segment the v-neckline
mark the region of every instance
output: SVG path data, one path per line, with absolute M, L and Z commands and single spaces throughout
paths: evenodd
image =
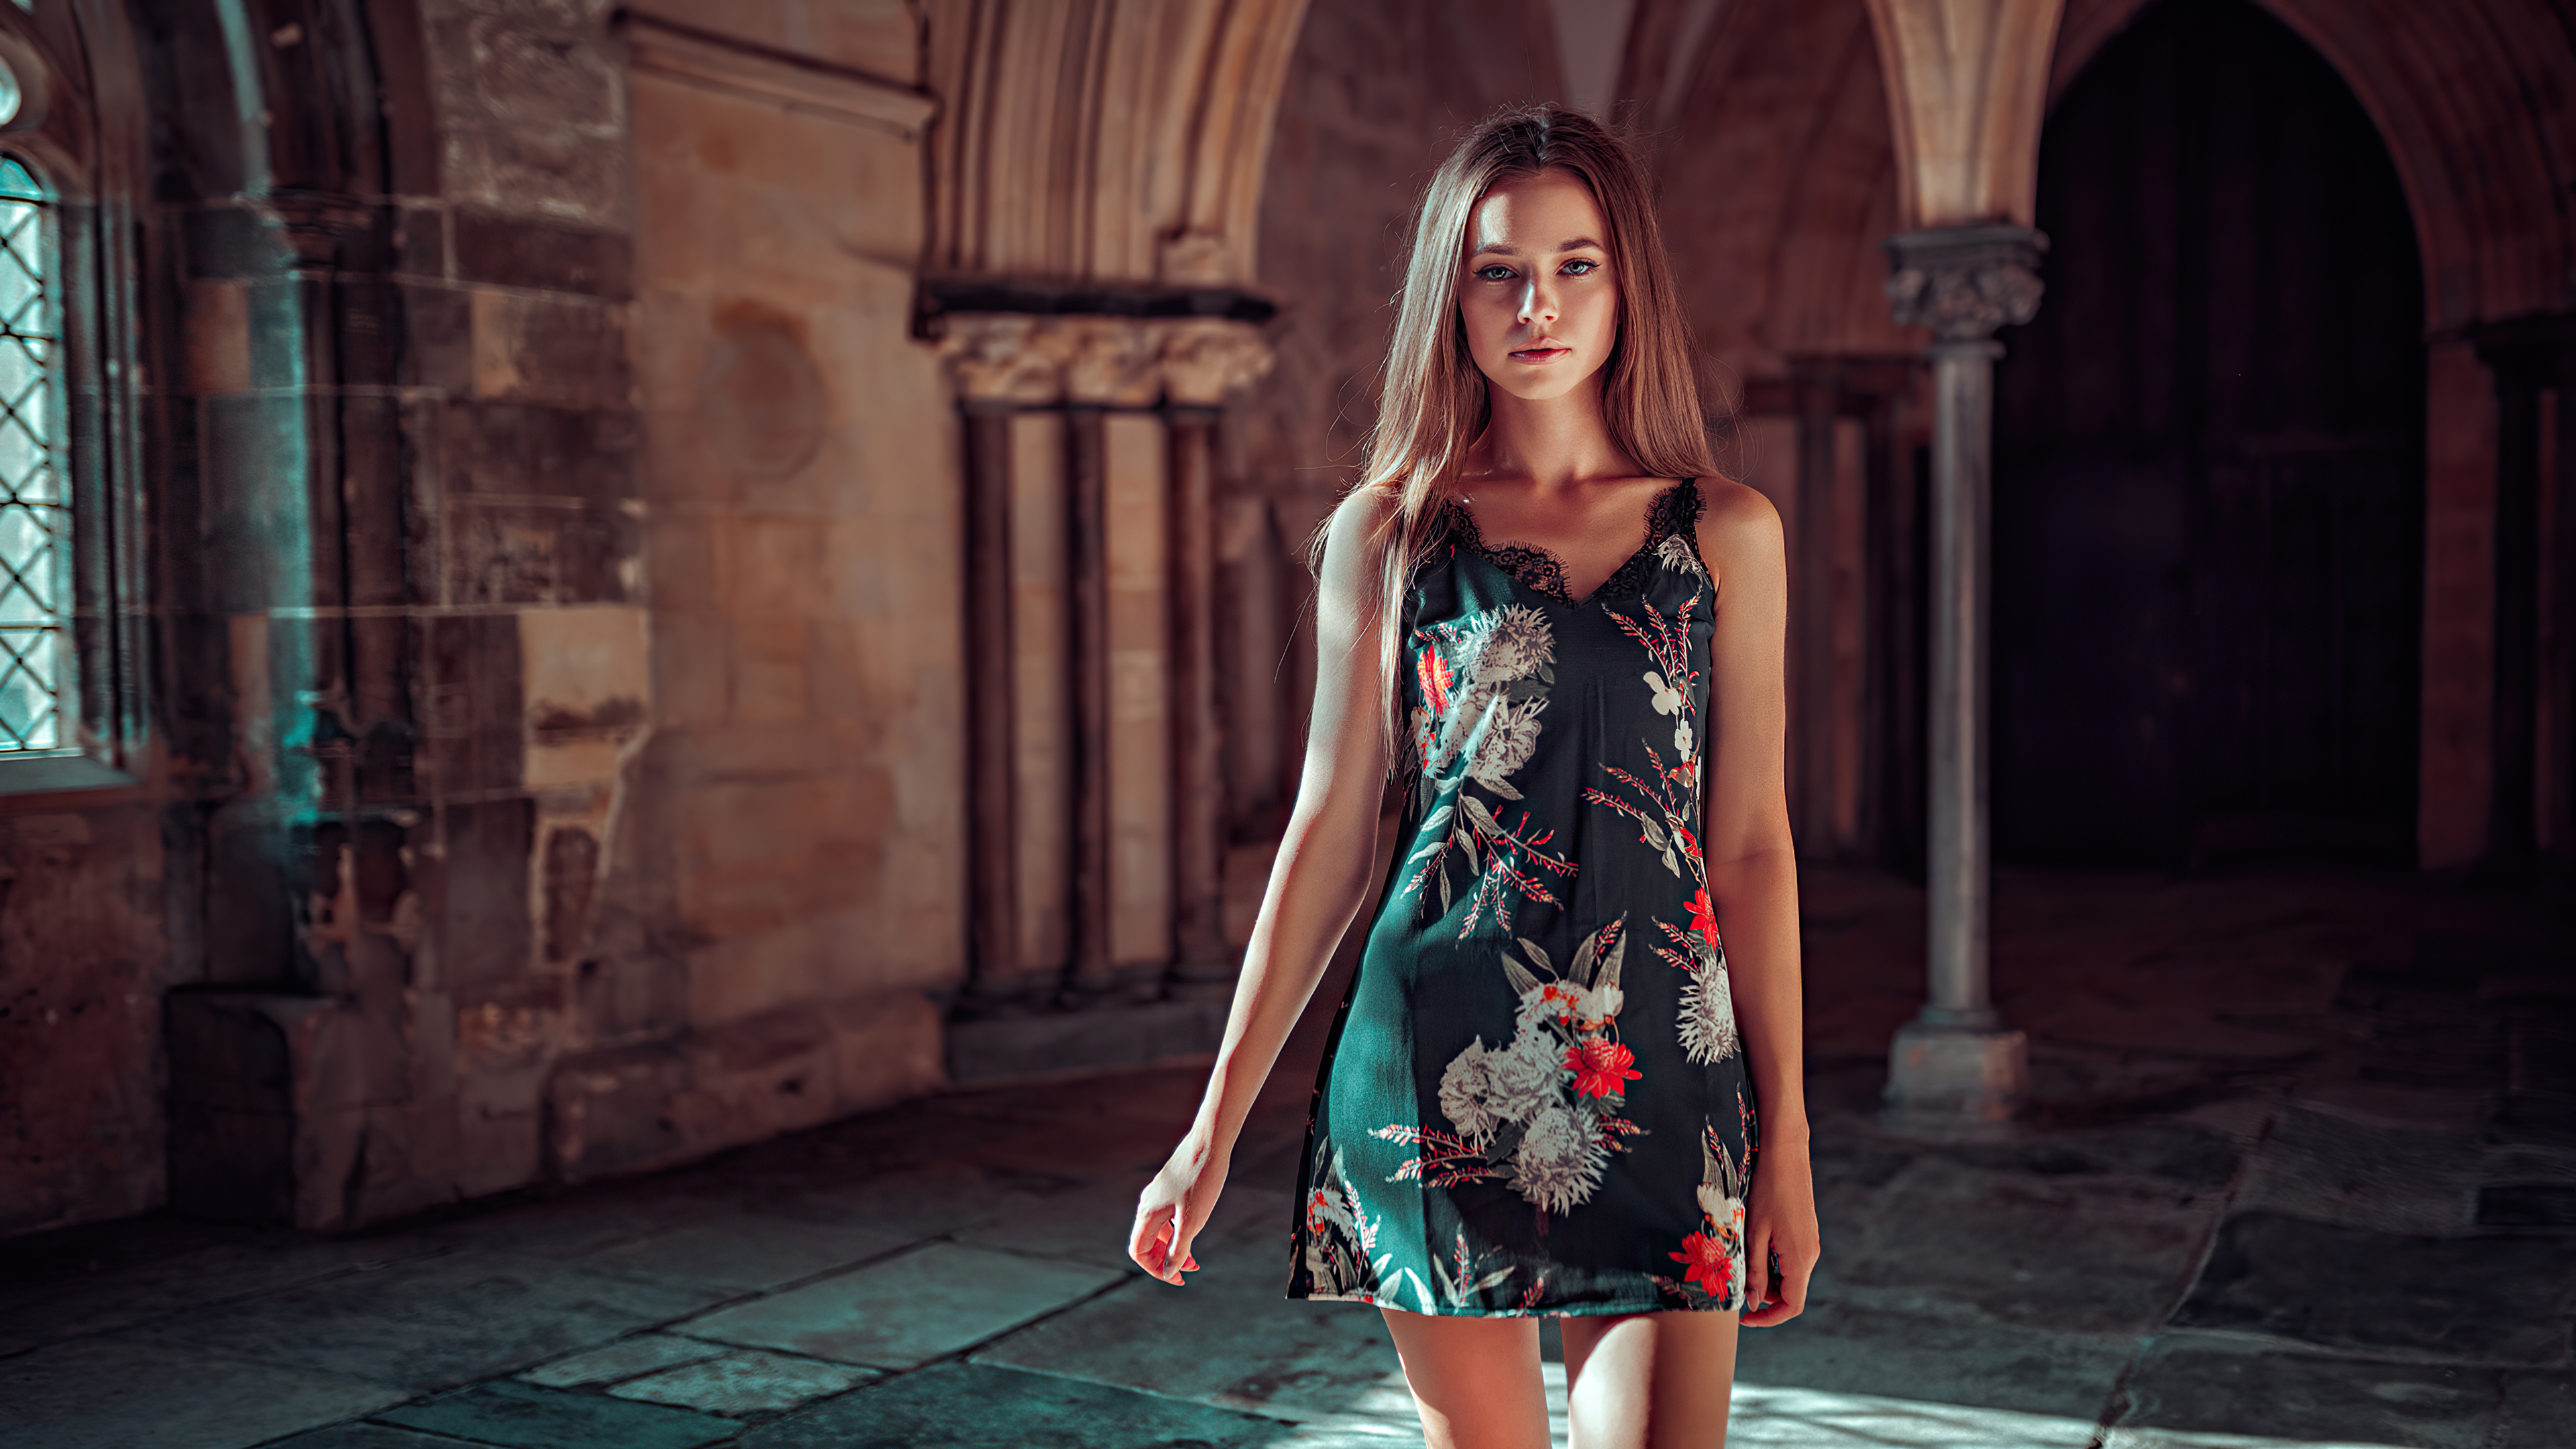
M 1463 522 L 1468 546 L 1515 582 L 1577 611 L 1598 599 L 1644 557 L 1658 548 L 1657 520 L 1668 499 L 1695 480 L 1686 478 L 1673 481 L 1649 497 L 1640 515 L 1644 526 L 1642 542 L 1619 562 L 1593 589 L 1578 599 L 1571 594 L 1570 573 L 1562 556 L 1542 544 L 1516 542 L 1489 544 L 1468 503 L 1453 493 L 1443 500 Z M 1553 579 L 1553 586 L 1530 579 L 1516 565 L 1511 555 L 1521 555 L 1537 561 Z

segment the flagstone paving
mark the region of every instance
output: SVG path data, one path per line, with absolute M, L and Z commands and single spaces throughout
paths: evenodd
M 1874 1114 L 1886 1036 L 1920 1000 L 1920 895 L 1884 877 L 1812 873 L 1807 886 L 1811 1087 L 1826 1256 L 1805 1319 L 1745 1336 L 1732 1444 L 2070 1449 L 2303 1449 L 2328 1445 L 2576 1449 L 2576 951 L 2562 913 L 2409 878 L 2277 873 L 2185 880 L 2006 873 L 1997 890 L 1996 994 L 2006 1017 L 2030 1030 L 2037 1109 L 1996 1139 L 1935 1144 L 1890 1134 Z M 11 1449 L 714 1449 L 889 1449 L 893 1446 L 1354 1449 L 1420 1443 L 1397 1363 L 1371 1310 L 1281 1299 L 1296 1160 L 1330 984 L 1253 1117 L 1186 1290 L 1135 1273 L 1122 1252 L 1134 1194 L 1194 1105 L 1197 1067 L 964 1093 L 907 1104 L 655 1177 L 485 1203 L 343 1239 L 152 1217 L 0 1244 L 0 1443 Z M 1545 1365 L 1562 1435 L 1564 1374 Z

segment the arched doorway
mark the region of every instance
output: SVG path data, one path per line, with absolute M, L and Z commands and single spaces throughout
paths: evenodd
M 2043 135 L 2037 223 L 2052 239 L 2046 303 L 1999 368 L 1995 476 L 1994 824 L 1999 858 L 2030 863 L 2164 866 L 2217 856 L 2295 852 L 2411 859 L 2416 791 L 2424 394 L 2417 244 L 2396 173 L 2371 122 L 2330 66 L 2290 31 L 2242 0 L 2162 0 L 2108 47 L 2062 96 Z

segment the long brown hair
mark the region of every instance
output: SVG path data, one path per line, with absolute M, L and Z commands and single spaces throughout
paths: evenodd
M 1628 144 L 1582 112 L 1542 105 L 1499 112 L 1468 133 L 1430 180 L 1419 203 L 1383 377 L 1382 393 L 1358 490 L 1376 490 L 1393 500 L 1372 540 L 1382 577 L 1379 614 L 1382 671 L 1389 687 L 1388 725 L 1396 728 L 1403 599 L 1413 571 L 1431 544 L 1441 502 L 1492 413 L 1488 384 L 1470 352 L 1457 294 L 1467 232 L 1475 207 L 1492 188 L 1562 168 L 1583 182 L 1606 219 L 1612 273 L 1618 289 L 1618 335 L 1603 369 L 1602 406 L 1612 441 L 1649 477 L 1699 478 L 1716 473 L 1698 389 L 1696 349 L 1666 258 L 1650 183 Z

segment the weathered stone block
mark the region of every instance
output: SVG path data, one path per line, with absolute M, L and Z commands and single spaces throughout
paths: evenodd
M 443 793 L 503 789 L 519 785 L 524 750 L 519 627 L 513 617 L 503 614 L 462 614 L 433 617 L 422 621 L 422 759 L 436 789 Z
M 585 828 L 567 825 L 548 832 L 543 854 L 543 906 L 545 960 L 560 963 L 579 959 L 586 951 L 591 912 L 597 885 L 599 854 L 598 840 Z
M 624 166 L 601 166 L 599 156 L 603 137 L 534 129 L 456 129 L 447 130 L 440 159 L 453 199 L 491 207 L 541 211 L 599 225 L 614 225 L 628 214 Z
M 547 1171 L 557 1181 L 581 1181 L 688 1160 L 931 1090 L 940 1084 L 940 1022 L 934 1006 L 918 993 L 900 991 L 776 1011 L 668 1042 L 601 1050 L 559 1062 L 546 1091 Z
M 543 1117 L 538 1111 L 492 1114 L 459 1106 L 455 1187 L 459 1198 L 474 1198 L 523 1186 L 543 1179 Z
M 469 1114 L 489 1115 L 532 1114 L 540 1110 L 547 1081 L 563 1048 L 566 1031 L 559 985 L 551 979 L 513 983 L 458 1003 L 454 1011 L 457 1068 L 456 1081 L 460 1104 Z
M 474 395 L 482 398 L 547 402 L 576 407 L 613 408 L 631 405 L 626 310 L 618 304 L 569 297 L 477 290 L 472 293 Z
M 685 1160 L 691 1152 L 668 1108 L 689 1089 L 689 1060 L 676 1045 L 657 1043 L 598 1051 L 560 1062 L 548 1085 L 545 1102 L 546 1165 L 549 1177 L 562 1182 L 580 1182 Z
M 475 208 L 461 208 L 454 214 L 454 263 L 459 279 L 527 289 L 575 292 L 619 300 L 633 296 L 633 242 L 622 232 L 571 226 Z
M 218 989 L 173 992 L 166 1000 L 165 1021 L 171 1074 L 170 1201 L 173 1208 L 207 1217 L 293 1221 L 308 1227 L 335 1227 L 347 1218 L 345 1191 L 365 1122 L 371 1054 L 397 1053 L 346 1002 L 326 997 Z
M 398 205 L 389 209 L 387 233 L 392 249 L 394 273 L 440 279 L 448 276 L 447 210 L 444 206 Z
M 524 611 L 519 617 L 528 749 L 526 776 L 532 787 L 604 781 L 616 776 L 621 750 L 649 724 L 652 690 L 646 614 L 640 609 L 608 605 Z
M 674 1105 L 672 1115 L 686 1138 L 700 1150 L 768 1137 L 826 1122 L 842 1114 L 837 1100 L 833 1034 L 828 1022 L 806 1012 L 790 1010 L 731 1024 L 688 1039 L 693 1090 Z
M 635 565 L 639 546 L 637 522 L 621 510 L 593 505 L 561 506 L 469 500 L 452 505 L 449 511 L 450 595 L 460 603 L 612 603 L 627 600 L 639 578 Z
M 438 922 L 439 981 L 451 987 L 502 980 L 516 975 L 528 965 L 532 945 L 529 893 L 529 861 L 533 844 L 534 805 L 524 797 L 443 806 L 441 813 L 443 851 L 433 919 Z
M 468 292 L 442 284 L 402 283 L 398 289 L 403 318 L 402 381 L 415 385 L 437 388 L 459 394 L 470 392 L 474 375 L 472 311 Z
M 608 502 L 635 496 L 639 431 L 634 413 L 624 409 L 585 409 L 489 401 L 451 404 L 445 411 L 447 483 L 452 491 L 561 496 Z
M 834 1041 L 836 1092 L 842 1113 L 859 1112 L 933 1091 L 947 1082 L 943 1050 L 946 1028 L 936 1003 L 918 992 L 902 991 L 832 1002 L 826 1009 Z

